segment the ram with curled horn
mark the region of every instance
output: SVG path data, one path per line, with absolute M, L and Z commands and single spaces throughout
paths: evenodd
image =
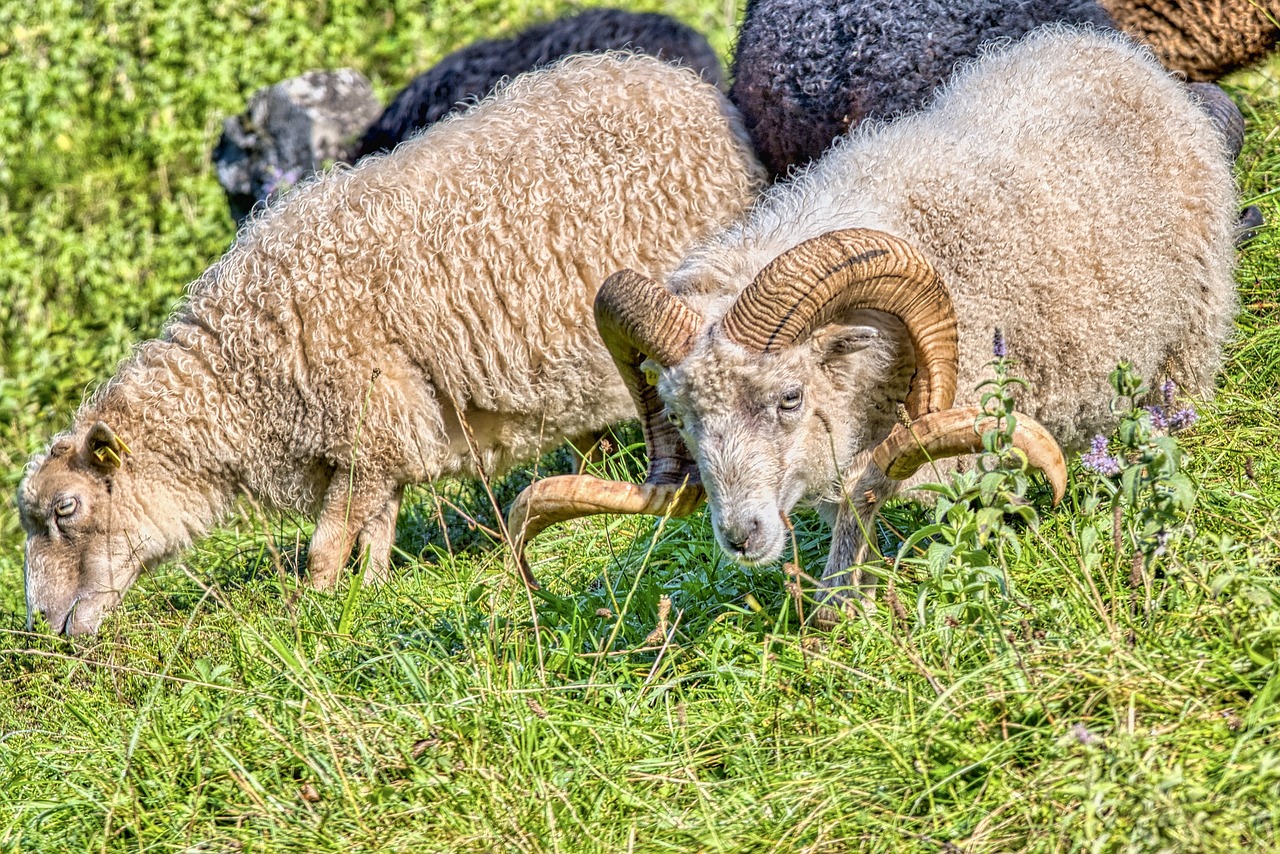
M 844 324 L 860 312 L 881 313 L 901 323 L 915 368 L 905 402 L 913 424 L 894 426 L 874 452 L 876 488 L 886 494 L 894 490 L 887 479 L 904 480 L 926 462 L 978 450 L 975 409 L 950 410 L 956 383 L 956 322 L 949 296 L 927 261 L 910 246 L 884 233 L 854 228 L 819 236 L 788 250 L 762 270 L 713 331 L 681 299 L 640 274 L 625 269 L 607 280 L 595 301 L 596 323 L 639 410 L 651 464 L 647 480 L 638 485 L 579 475 L 546 479 L 525 490 L 511 510 L 509 528 L 517 538 L 517 557 L 526 583 L 537 584 L 524 558 L 522 544 L 549 525 L 572 518 L 606 512 L 680 516 L 697 508 L 705 494 L 698 475 L 701 464 L 718 474 L 711 513 L 717 538 L 724 551 L 743 563 L 763 563 L 779 559 L 786 542 L 786 516 L 795 502 L 781 500 L 796 487 L 756 491 L 755 471 L 769 467 L 760 461 L 790 440 L 804 446 L 804 456 L 822 456 L 821 446 L 837 437 L 830 424 L 840 413 L 805 405 L 805 386 L 785 381 L 772 392 L 739 394 L 712 381 L 709 396 L 732 401 L 723 429 L 704 430 L 705 414 L 669 409 L 646 376 L 646 365 L 676 378 L 698 343 L 720 337 L 749 359 L 768 360 L 789 349 L 811 350 L 822 361 L 837 360 L 863 348 L 880 334 L 874 327 Z M 1065 489 L 1065 465 L 1058 446 L 1044 428 L 1022 415 L 1014 435 L 1015 444 L 1050 477 L 1056 501 Z M 818 503 L 834 516 L 836 543 L 848 542 L 866 523 L 876 503 L 824 487 Z M 763 426 L 760 437 L 728 425 L 733 422 Z M 680 433 L 684 430 L 703 452 L 695 460 Z M 827 338 L 813 350 L 814 335 Z
M 617 484 L 580 476 L 534 483 L 512 506 L 510 527 L 521 562 L 527 540 L 555 522 L 600 511 L 680 515 L 707 498 L 717 542 L 734 559 L 751 565 L 780 559 L 789 541 L 786 517 L 799 504 L 814 505 L 834 529 L 822 583 L 828 595 L 859 589 L 870 519 L 883 500 L 937 472 L 915 470 L 927 461 L 980 450 L 977 385 L 988 375 L 994 329 L 1002 329 L 1029 388 L 1018 393 L 1015 442 L 1048 477 L 1056 501 L 1066 487 L 1062 449 L 1079 450 L 1115 425 L 1107 374 L 1123 358 L 1148 380 L 1171 379 L 1192 396 L 1210 394 L 1237 304 L 1233 273 L 1237 201 L 1225 151 L 1231 129 L 1147 54 L 1118 36 L 1063 27 L 1038 32 L 1013 45 L 997 45 L 957 75 L 929 109 L 843 138 L 815 165 L 775 188 L 737 224 L 696 246 L 661 284 L 627 271 L 613 275 L 596 298 L 597 323 L 640 413 L 651 463 L 645 484 Z M 911 425 L 898 421 L 904 405 Z

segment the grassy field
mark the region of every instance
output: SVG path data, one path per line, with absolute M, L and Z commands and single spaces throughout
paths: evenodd
M 968 511 L 957 508 L 940 527 L 957 549 L 908 550 L 901 564 L 883 561 L 884 593 L 871 617 L 824 633 L 805 627 L 782 570 L 747 570 L 724 562 L 703 516 L 662 526 L 635 519 L 592 519 L 550 533 L 532 550 L 547 591 L 533 600 L 510 576 L 507 550 L 485 533 L 495 514 L 475 483 L 416 488 L 401 515 L 394 581 L 322 596 L 299 588 L 296 565 L 306 526 L 245 512 L 180 560 L 140 582 L 97 637 L 72 642 L 24 633 L 21 533 L 11 499 L 27 456 L 65 425 L 84 391 L 107 377 L 133 342 L 155 334 L 189 282 L 227 247 L 234 233 L 208 159 L 221 122 L 259 86 L 311 68 L 351 65 L 370 75 L 382 97 L 453 47 L 565 11 L 559 1 L 227 3 L 33 1 L 0 3 L 0 485 L 0 852 L 55 851 L 1105 851 L 1273 851 L 1280 845 L 1280 588 L 1275 584 L 1280 543 L 1280 228 L 1269 227 L 1242 252 L 1239 277 L 1243 309 L 1218 394 L 1180 440 L 1188 488 L 1170 505 L 1171 473 L 1117 508 L 1107 481 L 1074 463 L 1068 500 L 1054 511 L 1034 488 L 1041 524 L 1011 528 L 981 549 Z M 1240 172 L 1244 195 L 1280 223 L 1280 61 L 1228 81 L 1250 126 Z M 728 51 L 737 4 L 716 0 L 633 3 L 678 14 Z M 890 509 L 880 533 L 887 554 L 936 514 L 906 505 Z M 797 518 L 800 566 L 820 567 L 827 536 L 815 518 Z M 1156 555 L 1142 528 L 1157 511 L 1173 536 Z M 501 502 L 529 480 L 526 471 L 495 485 Z M 626 453 L 605 465 L 634 475 L 640 462 Z

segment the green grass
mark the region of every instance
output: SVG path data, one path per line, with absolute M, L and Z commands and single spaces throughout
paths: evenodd
M 1275 850 L 1280 840 L 1280 598 L 1275 581 L 1280 545 L 1280 228 L 1270 227 L 1242 253 L 1240 330 L 1215 398 L 1184 445 L 1199 489 L 1188 535 L 1134 588 L 1128 556 L 1114 551 L 1110 512 L 1090 510 L 1091 478 L 1076 468 L 1066 504 L 1020 535 L 1008 567 L 1012 588 L 999 609 L 972 626 L 916 617 L 920 579 L 885 564 L 894 589 L 870 618 L 821 633 L 803 627 L 781 570 L 735 568 L 717 553 L 704 515 L 662 526 L 640 519 L 591 519 L 548 532 L 531 550 L 548 591 L 531 599 L 508 572 L 507 552 L 483 531 L 495 518 L 482 489 L 458 482 L 414 489 L 401 516 L 394 581 L 323 596 L 299 588 L 296 569 L 306 527 L 248 512 L 134 589 L 97 637 L 73 642 L 24 633 L 20 532 L 8 498 L 0 519 L 0 852 L 35 851 L 1075 851 Z M 74 3 L 43 0 L 0 7 L 0 439 L 0 479 L 11 496 L 27 456 L 66 424 L 83 391 L 105 378 L 133 341 L 154 334 L 189 282 L 228 245 L 233 231 L 207 159 L 222 115 L 237 111 L 256 86 L 314 67 L 353 65 L 371 76 L 382 95 L 453 47 L 568 8 L 552 2 L 258 4 Z M 1280 218 L 1280 64 L 1230 81 L 1250 120 L 1241 183 L 1274 223 Z M 688 0 L 668 5 L 728 50 L 735 4 Z M 800 563 L 819 566 L 828 536 L 815 518 L 797 519 Z M 924 525 L 926 512 L 903 504 L 888 511 L 881 542 Z M 510 501 L 528 472 L 498 484 L 499 500 Z M 607 466 L 634 474 L 639 461 L 626 455 Z

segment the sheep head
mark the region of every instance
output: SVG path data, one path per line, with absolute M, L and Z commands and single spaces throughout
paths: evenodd
M 75 635 L 95 632 L 106 613 L 113 609 L 147 563 L 161 556 L 152 553 L 159 538 L 145 536 L 147 524 L 129 495 L 131 449 L 105 422 L 97 421 L 55 441 L 47 454 L 33 458 L 18 493 L 18 508 L 27 535 L 24 566 L 28 629 L 40 613 L 55 632 Z
M 801 501 L 832 504 L 842 500 L 844 482 L 855 465 L 893 426 L 898 402 L 905 400 L 913 416 L 946 410 L 955 396 L 956 326 L 948 295 L 924 257 L 903 242 L 880 233 L 857 229 L 829 233 L 795 247 L 772 261 L 738 297 L 718 324 L 711 325 L 687 357 L 662 369 L 658 393 L 695 458 L 710 500 L 713 526 L 720 547 L 735 560 L 753 565 L 778 560 L 788 542 L 786 516 Z
M 573 475 L 536 482 L 518 497 L 509 517 L 513 543 L 526 582 L 535 584 L 523 556 L 523 544 L 551 523 L 606 511 L 678 516 L 695 508 L 705 493 L 709 497 L 716 539 L 729 556 L 743 563 L 768 563 L 781 557 L 787 542 L 786 516 L 801 500 L 837 505 L 847 498 L 846 487 L 872 465 L 880 479 L 903 480 L 927 461 L 981 449 L 973 409 L 951 409 L 956 387 L 957 325 L 948 295 L 927 260 L 905 242 L 881 232 L 853 228 L 826 234 L 793 247 L 766 266 L 718 321 L 708 323 L 669 291 L 630 270 L 613 275 L 596 296 L 597 324 L 638 407 L 651 460 L 648 479 L 638 486 Z M 1022 415 L 1013 439 L 1034 465 L 1048 472 L 1058 498 L 1065 484 L 1065 465 L 1056 443 L 1044 428 Z M 910 427 L 894 423 L 898 403 L 903 401 L 913 421 Z

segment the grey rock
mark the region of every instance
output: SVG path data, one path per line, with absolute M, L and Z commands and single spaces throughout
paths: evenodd
M 259 90 L 250 97 L 244 113 L 224 120 L 223 133 L 212 155 L 219 182 L 226 191 L 233 219 L 240 225 L 257 203 L 268 200 L 335 161 L 347 160 L 350 146 L 380 114 L 382 109 L 367 78 L 353 69 L 340 69 L 332 71 L 312 71 Z

